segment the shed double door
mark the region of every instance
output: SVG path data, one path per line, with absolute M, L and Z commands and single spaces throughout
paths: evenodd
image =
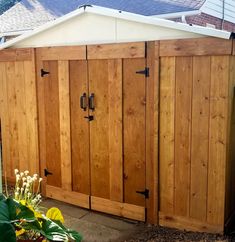
M 49 60 L 42 61 L 42 69 L 50 73 L 41 78 L 44 79 L 45 156 L 44 171 L 47 175 L 46 188 L 46 196 L 98 211 L 143 221 L 145 220 L 146 182 L 145 176 L 146 172 L 145 150 L 146 128 L 146 78 L 144 74 L 135 73 L 146 68 L 146 58 L 119 58 L 113 59 L 93 59 L 60 61 Z

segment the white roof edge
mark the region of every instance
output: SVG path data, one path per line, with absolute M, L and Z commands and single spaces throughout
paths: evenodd
M 51 21 L 43 25 L 38 27 L 31 31 L 19 36 L 0 45 L 0 50 L 10 47 L 26 39 L 45 31 L 66 21 L 82 14 L 86 12 L 106 16 L 137 22 L 147 24 L 174 29 L 198 34 L 208 36 L 226 39 L 230 38 L 231 34 L 230 32 L 209 28 L 198 26 L 179 23 L 169 20 L 136 14 L 107 8 L 92 5 L 92 7 L 85 7 L 79 8 L 53 21 Z
M 184 16 L 190 16 L 202 14 L 200 13 L 203 11 L 199 10 L 192 10 L 190 11 L 177 12 L 173 13 L 162 14 L 156 15 L 151 15 L 151 17 L 162 18 L 178 18 Z

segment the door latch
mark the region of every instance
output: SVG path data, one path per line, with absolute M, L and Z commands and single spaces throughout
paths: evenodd
M 89 120 L 87 121 L 91 121 L 94 120 L 94 116 L 92 115 L 87 116 L 83 117 Z
M 50 172 L 46 169 L 44 169 L 44 176 L 48 177 L 46 176 L 50 175 L 52 175 L 54 174 Z
M 149 198 L 149 191 L 150 190 L 146 189 L 143 191 L 136 191 L 136 193 L 140 194 L 145 196 L 145 198 Z
M 45 77 L 43 76 L 50 74 L 50 72 L 46 71 L 43 69 L 41 69 L 41 77 Z

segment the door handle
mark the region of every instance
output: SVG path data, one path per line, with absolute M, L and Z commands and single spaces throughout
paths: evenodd
M 94 93 L 91 93 L 90 97 L 89 98 L 89 109 L 93 111 L 95 110 L 95 106 L 94 97 Z
M 87 100 L 86 93 L 82 93 L 84 94 L 80 97 L 80 104 L 81 110 L 82 108 L 85 112 L 87 108 Z

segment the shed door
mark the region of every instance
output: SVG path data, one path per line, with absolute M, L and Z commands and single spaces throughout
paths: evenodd
M 90 109 L 90 114 L 95 119 L 90 122 L 90 153 L 91 175 L 91 209 L 140 220 L 145 220 L 145 196 L 141 193 L 145 191 L 145 130 L 146 84 L 145 76 L 140 74 L 136 74 L 136 71 L 145 69 L 145 58 L 138 59 L 112 59 L 88 60 L 89 92 L 90 99 L 94 99 L 94 110 Z

